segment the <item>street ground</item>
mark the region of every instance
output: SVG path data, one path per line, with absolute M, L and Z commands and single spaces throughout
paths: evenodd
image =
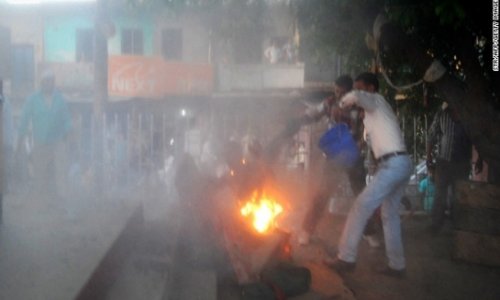
M 4 198 L 4 218 L 0 233 L 0 299 L 73 299 L 120 230 L 134 206 L 133 202 L 116 201 L 105 203 L 85 197 L 71 200 L 76 202 L 77 211 L 68 214 L 61 202 L 46 202 L 42 199 L 20 194 Z M 363 239 L 360 244 L 358 265 L 354 272 L 341 276 L 321 264 L 326 252 L 334 250 L 345 219 L 345 213 L 333 213 L 325 212 L 318 227 L 317 236 L 309 246 L 298 246 L 295 234 L 299 226 L 306 205 L 303 201 L 293 200 L 281 227 L 291 232 L 293 260 L 296 264 L 309 267 L 313 274 L 312 291 L 292 299 L 301 300 L 326 299 L 474 299 L 500 299 L 500 269 L 457 261 L 452 258 L 453 242 L 453 232 L 449 223 L 438 236 L 430 236 L 425 230 L 428 225 L 428 217 L 420 213 L 411 216 L 406 213 L 402 215 L 403 237 L 407 261 L 407 279 L 386 278 L 371 271 L 374 265 L 385 263 L 384 248 L 372 249 Z M 141 290 L 148 290 L 152 296 L 155 289 L 162 290 L 164 274 L 137 273 L 133 267 L 131 273 L 123 274 L 124 282 L 118 282 L 109 299 L 144 299 Z M 192 282 L 202 283 L 220 299 L 240 299 L 238 287 L 219 286 L 217 290 L 210 285 L 215 284 L 214 272 L 193 272 L 199 279 L 190 278 Z M 150 213 L 162 214 L 158 209 L 152 209 Z M 298 192 L 293 199 L 304 199 Z M 214 299 L 201 296 L 195 299 Z M 128 292 L 133 285 L 135 293 Z M 153 296 L 148 299 L 162 299 Z
M 340 276 L 335 272 L 321 264 L 326 254 L 334 252 L 352 199 L 343 199 L 337 203 L 337 212 L 325 212 L 318 226 L 316 235 L 308 246 L 297 245 L 297 234 L 307 205 L 303 184 L 299 183 L 287 186 L 290 202 L 290 209 L 282 223 L 282 228 L 291 232 L 293 259 L 296 264 L 310 267 L 314 277 L 319 274 L 319 280 L 313 285 L 316 290 L 294 298 L 298 300 L 329 299 L 356 299 L 360 300 L 401 299 L 500 299 L 500 268 L 480 265 L 457 260 L 452 257 L 454 245 L 451 221 L 446 222 L 442 232 L 434 236 L 426 232 L 430 222 L 429 216 L 422 211 L 416 210 L 411 213 L 402 207 L 401 215 L 403 240 L 407 262 L 406 278 L 398 279 L 380 275 L 373 271 L 374 266 L 386 264 L 385 248 L 371 248 L 364 239 L 360 242 L 357 266 L 353 272 Z M 382 228 L 379 228 L 377 235 L 379 239 L 383 240 Z
M 100 201 L 88 195 L 83 195 L 69 199 L 51 199 L 23 191 L 18 193 L 4 196 L 3 203 L 3 216 L 0 228 L 0 299 L 11 300 L 61 300 L 74 299 L 122 230 L 130 216 L 137 206 L 137 202 L 127 199 Z
M 453 245 L 453 232 L 449 224 L 438 236 L 432 236 L 426 232 L 429 220 L 427 216 L 417 215 L 419 216 L 403 216 L 402 228 L 407 262 L 407 275 L 405 279 L 390 278 L 376 274 L 372 269 L 374 265 L 386 263 L 384 248 L 375 249 L 370 248 L 366 241 L 361 240 L 357 266 L 354 272 L 343 275 L 343 284 L 353 292 L 355 298 L 360 300 L 393 299 L 500 299 L 500 268 L 487 267 L 455 260 L 452 257 Z M 326 215 L 318 230 L 320 241 L 309 246 L 297 248 L 297 257 L 311 256 L 318 259 L 324 253 L 323 249 L 335 249 L 345 217 Z M 315 252 L 321 255 L 310 254 Z

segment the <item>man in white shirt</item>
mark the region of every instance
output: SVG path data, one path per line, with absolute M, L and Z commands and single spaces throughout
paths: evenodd
M 304 245 L 309 244 L 310 238 L 314 233 L 318 224 L 331 196 L 336 195 L 339 189 L 339 185 L 340 175 L 345 172 L 352 173 L 352 170 L 361 168 L 358 173 L 364 173 L 355 177 L 365 177 L 361 158 L 352 167 L 347 167 L 338 159 L 327 159 L 324 163 L 319 181 L 318 189 L 314 193 L 309 206 L 305 214 L 301 229 L 298 235 L 298 241 L 300 245 Z M 334 96 L 327 98 L 318 105 L 314 106 L 307 110 L 305 114 L 298 123 L 303 125 L 322 120 L 325 115 L 328 119 L 328 127 L 332 127 L 339 123 L 346 123 L 351 132 L 355 141 L 361 140 L 363 135 L 361 109 L 353 107 L 349 109 L 343 110 L 339 109 L 337 100 L 351 90 L 353 85 L 352 78 L 348 75 L 341 75 L 335 81 L 335 85 Z M 360 180 L 354 180 L 350 176 L 350 182 L 354 192 L 359 193 L 362 189 L 358 183 Z
M 391 107 L 379 93 L 369 93 L 361 91 L 354 91 L 347 94 L 341 99 L 340 108 L 356 105 L 364 109 L 365 113 L 364 121 L 365 137 L 371 141 L 371 147 L 377 162 L 378 167 L 373 179 L 358 196 L 348 215 L 344 229 L 339 242 L 337 257 L 325 260 L 326 264 L 339 272 L 351 271 L 355 268 L 358 246 L 366 224 L 376 208 L 381 205 L 381 211 L 388 265 L 376 270 L 381 274 L 400 278 L 405 275 L 405 259 L 401 236 L 401 231 L 399 211 L 401 199 L 407 182 L 412 172 L 412 163 L 407 153 L 398 120 Z
M 276 41 L 272 40 L 271 45 L 265 50 L 264 55 L 268 63 L 273 64 L 274 64 L 278 63 L 281 58 L 281 49 L 277 46 Z

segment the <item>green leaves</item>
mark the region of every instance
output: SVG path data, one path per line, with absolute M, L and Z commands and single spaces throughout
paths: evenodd
M 447 0 L 440 3 L 436 3 L 434 10 L 435 11 L 435 15 L 439 18 L 440 24 L 445 25 L 451 25 L 457 28 L 465 18 L 466 14 L 465 10 L 461 3 L 455 1 Z
M 293 2 L 297 11 L 297 15 L 301 37 L 301 53 L 303 60 L 327 64 L 331 64 L 335 58 L 333 54 L 339 54 L 347 58 L 350 66 L 366 66 L 371 60 L 373 56 L 369 51 L 365 45 L 364 38 L 366 32 L 371 32 L 371 28 L 374 18 L 379 9 L 375 4 L 381 1 L 366 1 L 360 0 L 356 1 L 338 0 L 334 1 L 316 0 L 297 0 Z

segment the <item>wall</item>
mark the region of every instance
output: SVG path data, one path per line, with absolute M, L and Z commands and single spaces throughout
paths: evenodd
M 92 16 L 87 13 L 80 14 L 58 16 L 49 18 L 45 22 L 44 38 L 45 58 L 45 62 L 75 62 L 76 54 L 76 29 L 92 29 L 93 27 Z
M 161 54 L 161 36 L 162 30 L 170 28 L 182 28 L 183 43 L 182 50 L 182 61 L 192 63 L 208 63 L 209 35 L 207 27 L 202 23 L 201 19 L 204 17 L 199 14 L 193 13 L 188 13 L 181 15 L 176 15 L 164 13 L 157 16 L 156 21 L 157 25 L 155 29 L 155 53 Z

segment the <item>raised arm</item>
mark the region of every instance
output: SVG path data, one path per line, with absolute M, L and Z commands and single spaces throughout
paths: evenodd
M 373 111 L 376 107 L 376 103 L 377 97 L 383 97 L 378 94 L 361 91 L 351 91 L 344 96 L 341 100 L 339 106 L 342 108 L 351 106 L 356 105 L 362 108 L 368 112 Z

